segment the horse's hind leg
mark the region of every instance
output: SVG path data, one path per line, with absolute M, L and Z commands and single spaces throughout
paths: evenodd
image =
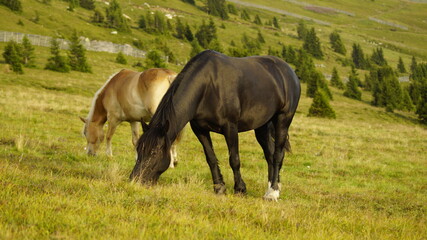
M 238 129 L 236 124 L 230 124 L 224 128 L 224 134 L 229 151 L 229 162 L 232 169 L 233 170 L 234 178 L 235 185 L 234 186 L 235 193 L 241 193 L 245 194 L 246 192 L 246 185 L 243 180 L 241 176 L 240 169 L 240 164 L 239 151 L 238 144 L 239 144 L 238 137 Z
M 271 183 L 271 185 L 264 196 L 265 199 L 277 201 L 279 197 L 280 193 L 280 171 L 284 160 L 285 150 L 289 150 L 290 147 L 289 142 L 288 130 L 290 125 L 292 121 L 293 116 L 288 116 L 284 113 L 280 113 L 274 121 L 275 135 L 275 143 L 274 141 L 275 147 L 273 157 L 273 169 L 271 178 L 269 180 Z
M 215 193 L 220 194 L 225 194 L 226 190 L 225 184 L 218 164 L 218 160 L 215 155 L 209 131 L 204 130 L 199 128 L 196 123 L 195 123 L 191 121 L 190 124 L 193 131 L 198 139 L 201 143 L 203 147 L 205 155 L 206 155 L 206 159 L 211 171 L 213 181 Z
M 120 122 L 114 119 L 110 119 L 109 117 L 108 122 L 108 127 L 106 139 L 106 153 L 108 156 L 112 156 L 112 149 L 111 140 L 114 133 L 116 129 Z
M 274 137 L 274 127 L 272 122 L 270 121 L 261 127 L 257 129 L 255 129 L 255 135 L 258 142 L 262 148 L 264 153 L 264 155 L 268 165 L 268 189 L 272 188 L 271 187 L 273 172 L 273 156 L 275 147 L 273 139 Z

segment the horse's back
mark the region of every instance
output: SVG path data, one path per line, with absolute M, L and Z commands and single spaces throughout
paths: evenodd
M 299 99 L 300 89 L 299 81 L 295 74 L 288 64 L 278 58 L 269 56 L 259 56 L 240 58 L 229 57 L 222 54 L 210 51 L 205 51 L 206 56 L 200 56 L 200 65 L 193 68 L 200 78 L 205 78 L 207 89 L 199 107 L 199 111 L 198 116 L 203 116 L 205 122 L 209 123 L 217 122 L 220 124 L 225 119 L 232 122 L 237 122 L 239 127 L 239 131 L 245 131 L 257 128 L 269 121 L 275 115 L 280 112 L 291 112 L 292 117 L 295 112 L 297 104 Z
M 106 87 L 104 97 L 104 105 L 108 112 L 111 118 L 115 117 L 120 121 L 139 121 L 142 119 L 149 120 L 157 107 L 158 103 L 168 88 L 173 78 L 176 74 L 172 71 L 167 69 L 149 69 L 143 72 L 136 72 L 131 70 L 125 69 L 122 70 L 114 76 Z

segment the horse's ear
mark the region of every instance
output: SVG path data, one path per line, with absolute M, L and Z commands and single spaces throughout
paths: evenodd
M 86 121 L 88 120 L 84 118 L 80 116 L 79 115 L 80 120 L 84 123 L 88 122 Z
M 146 132 L 149 128 L 149 126 L 147 125 L 143 119 L 141 119 L 141 125 L 144 132 Z

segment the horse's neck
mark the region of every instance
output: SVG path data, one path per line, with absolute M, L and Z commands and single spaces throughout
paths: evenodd
M 196 112 L 198 105 L 199 100 L 203 92 L 202 88 L 202 84 L 191 84 L 191 82 L 185 82 L 180 84 L 180 85 L 173 97 L 173 102 L 175 113 L 175 124 L 172 124 L 176 127 L 169 130 L 168 133 L 168 137 L 173 141 L 178 137 L 180 133 L 188 122 L 192 120 Z
M 98 125 L 102 125 L 106 122 L 107 118 L 107 112 L 102 102 L 103 102 L 104 94 L 100 94 L 98 95 L 97 95 L 93 102 L 93 104 L 90 115 L 88 120 L 97 124 Z

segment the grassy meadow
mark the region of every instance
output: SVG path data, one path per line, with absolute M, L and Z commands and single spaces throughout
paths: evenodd
M 122 123 L 113 138 L 113 158 L 106 157 L 104 144 L 97 158 L 86 156 L 84 150 L 86 140 L 81 136 L 82 124 L 78 117 L 88 113 L 93 94 L 111 74 L 126 66 L 114 63 L 115 54 L 90 53 L 88 59 L 94 70 L 93 74 L 72 72 L 65 75 L 41 69 L 49 54 L 48 49 L 36 47 L 38 67 L 26 70 L 24 75 L 17 75 L 7 70 L 7 65 L 0 63 L 0 239 L 425 239 L 427 235 L 426 225 L 427 179 L 427 129 L 418 123 L 414 114 L 402 112 L 389 113 L 369 105 L 370 95 L 364 91 L 362 102 L 344 98 L 341 91 L 333 89 L 334 99 L 331 103 L 337 114 L 336 121 L 306 117 L 312 100 L 305 97 L 305 84 L 299 108 L 290 131 L 293 152 L 287 155 L 282 171 L 282 190 L 279 202 L 268 202 L 261 199 L 267 187 L 267 167 L 261 150 L 252 131 L 240 134 L 240 151 L 242 162 L 242 174 L 248 188 L 247 196 L 234 196 L 232 171 L 228 164 L 228 152 L 222 136 L 213 134 L 214 145 L 229 192 L 225 197 L 213 194 L 212 180 L 201 146 L 189 128 L 185 128 L 185 136 L 179 147 L 179 166 L 164 172 L 157 186 L 147 187 L 127 181 L 134 164 L 134 158 L 129 123 Z
M 416 114 L 398 111 L 390 113 L 370 105 L 370 92 L 363 92 L 362 102 L 342 97 L 342 91 L 331 88 L 335 100 L 330 102 L 338 117 L 334 120 L 306 117 L 312 100 L 305 96 L 306 84 L 302 85 L 302 98 L 290 130 L 290 139 L 293 151 L 287 155 L 281 172 L 282 188 L 280 200 L 276 203 L 261 200 L 267 186 L 267 163 L 252 131 L 240 134 L 241 171 L 248 188 L 247 196 L 234 196 L 232 171 L 228 163 L 228 151 L 222 135 L 213 134 L 214 147 L 227 185 L 227 196 L 214 195 L 210 172 L 201 145 L 188 126 L 178 150 L 179 165 L 162 174 L 158 185 L 149 187 L 129 182 L 128 178 L 135 162 L 129 123 L 119 126 L 113 138 L 113 158 L 106 157 L 104 143 L 97 157 L 90 157 L 85 154 L 86 139 L 81 134 L 83 124 L 78 117 L 87 115 L 94 94 L 110 75 L 141 60 L 126 56 L 129 65 L 115 64 L 115 54 L 87 52 L 88 60 L 93 70 L 92 74 L 73 72 L 65 74 L 42 70 L 50 54 L 48 48 L 36 47 L 36 68 L 24 68 L 25 75 L 13 74 L 0 56 L 0 239 L 376 239 L 427 239 L 427 126 L 419 124 Z M 401 56 L 408 70 L 413 55 L 420 62 L 427 60 L 427 39 L 426 4 L 397 0 L 333 0 L 329 1 L 309 0 L 303 2 L 352 12 L 355 16 L 338 13 L 320 13 L 288 1 L 266 0 L 244 0 L 252 3 L 273 7 L 328 22 L 328 26 L 307 22 L 308 27 L 315 27 L 326 57 L 314 61 L 322 73 L 329 75 L 336 66 L 342 79 L 347 77 L 351 67 L 345 67 L 336 59 L 345 57 L 334 53 L 329 46 L 329 34 L 335 30 L 339 31 L 347 50 L 346 58 L 350 58 L 352 43 L 360 43 L 365 53 L 370 55 L 375 47 L 382 46 L 389 65 L 395 68 Z M 191 50 L 190 43 L 180 41 L 172 36 L 151 35 L 136 29 L 139 16 L 150 10 L 176 14 L 189 23 L 194 33 L 203 20 L 208 21 L 210 16 L 201 10 L 205 4 L 198 0 L 195 7 L 178 0 L 143 0 L 119 1 L 125 14 L 131 18 L 132 33 L 112 35 L 110 29 L 94 25 L 90 21 L 93 12 L 78 7 L 72 12 L 66 10 L 68 3 L 63 1 L 45 1 L 21 0 L 24 12 L 17 14 L 0 5 L 0 30 L 67 38 L 77 25 L 79 34 L 92 39 L 131 45 L 135 39 L 142 41 L 144 50 L 150 50 L 165 42 L 181 63 L 185 64 Z M 233 40 L 239 46 L 243 33 L 254 39 L 260 30 L 266 39 L 261 52 L 267 55 L 268 48 L 281 49 L 280 43 L 300 48 L 303 42 L 297 39 L 296 29 L 299 19 L 254 8 L 247 8 L 252 20 L 257 13 L 264 23 L 276 16 L 282 28 L 276 29 L 266 25 L 258 26 L 235 15 L 226 21 L 214 18 L 219 38 L 225 53 Z M 409 27 L 408 30 L 396 29 L 368 20 L 369 16 Z M 102 1 L 96 1 L 96 7 L 103 12 L 107 5 Z M 169 68 L 179 72 L 182 66 L 169 64 Z M 358 71 L 362 80 L 366 71 Z M 0 49 L 4 49 L 5 43 L 0 42 Z

